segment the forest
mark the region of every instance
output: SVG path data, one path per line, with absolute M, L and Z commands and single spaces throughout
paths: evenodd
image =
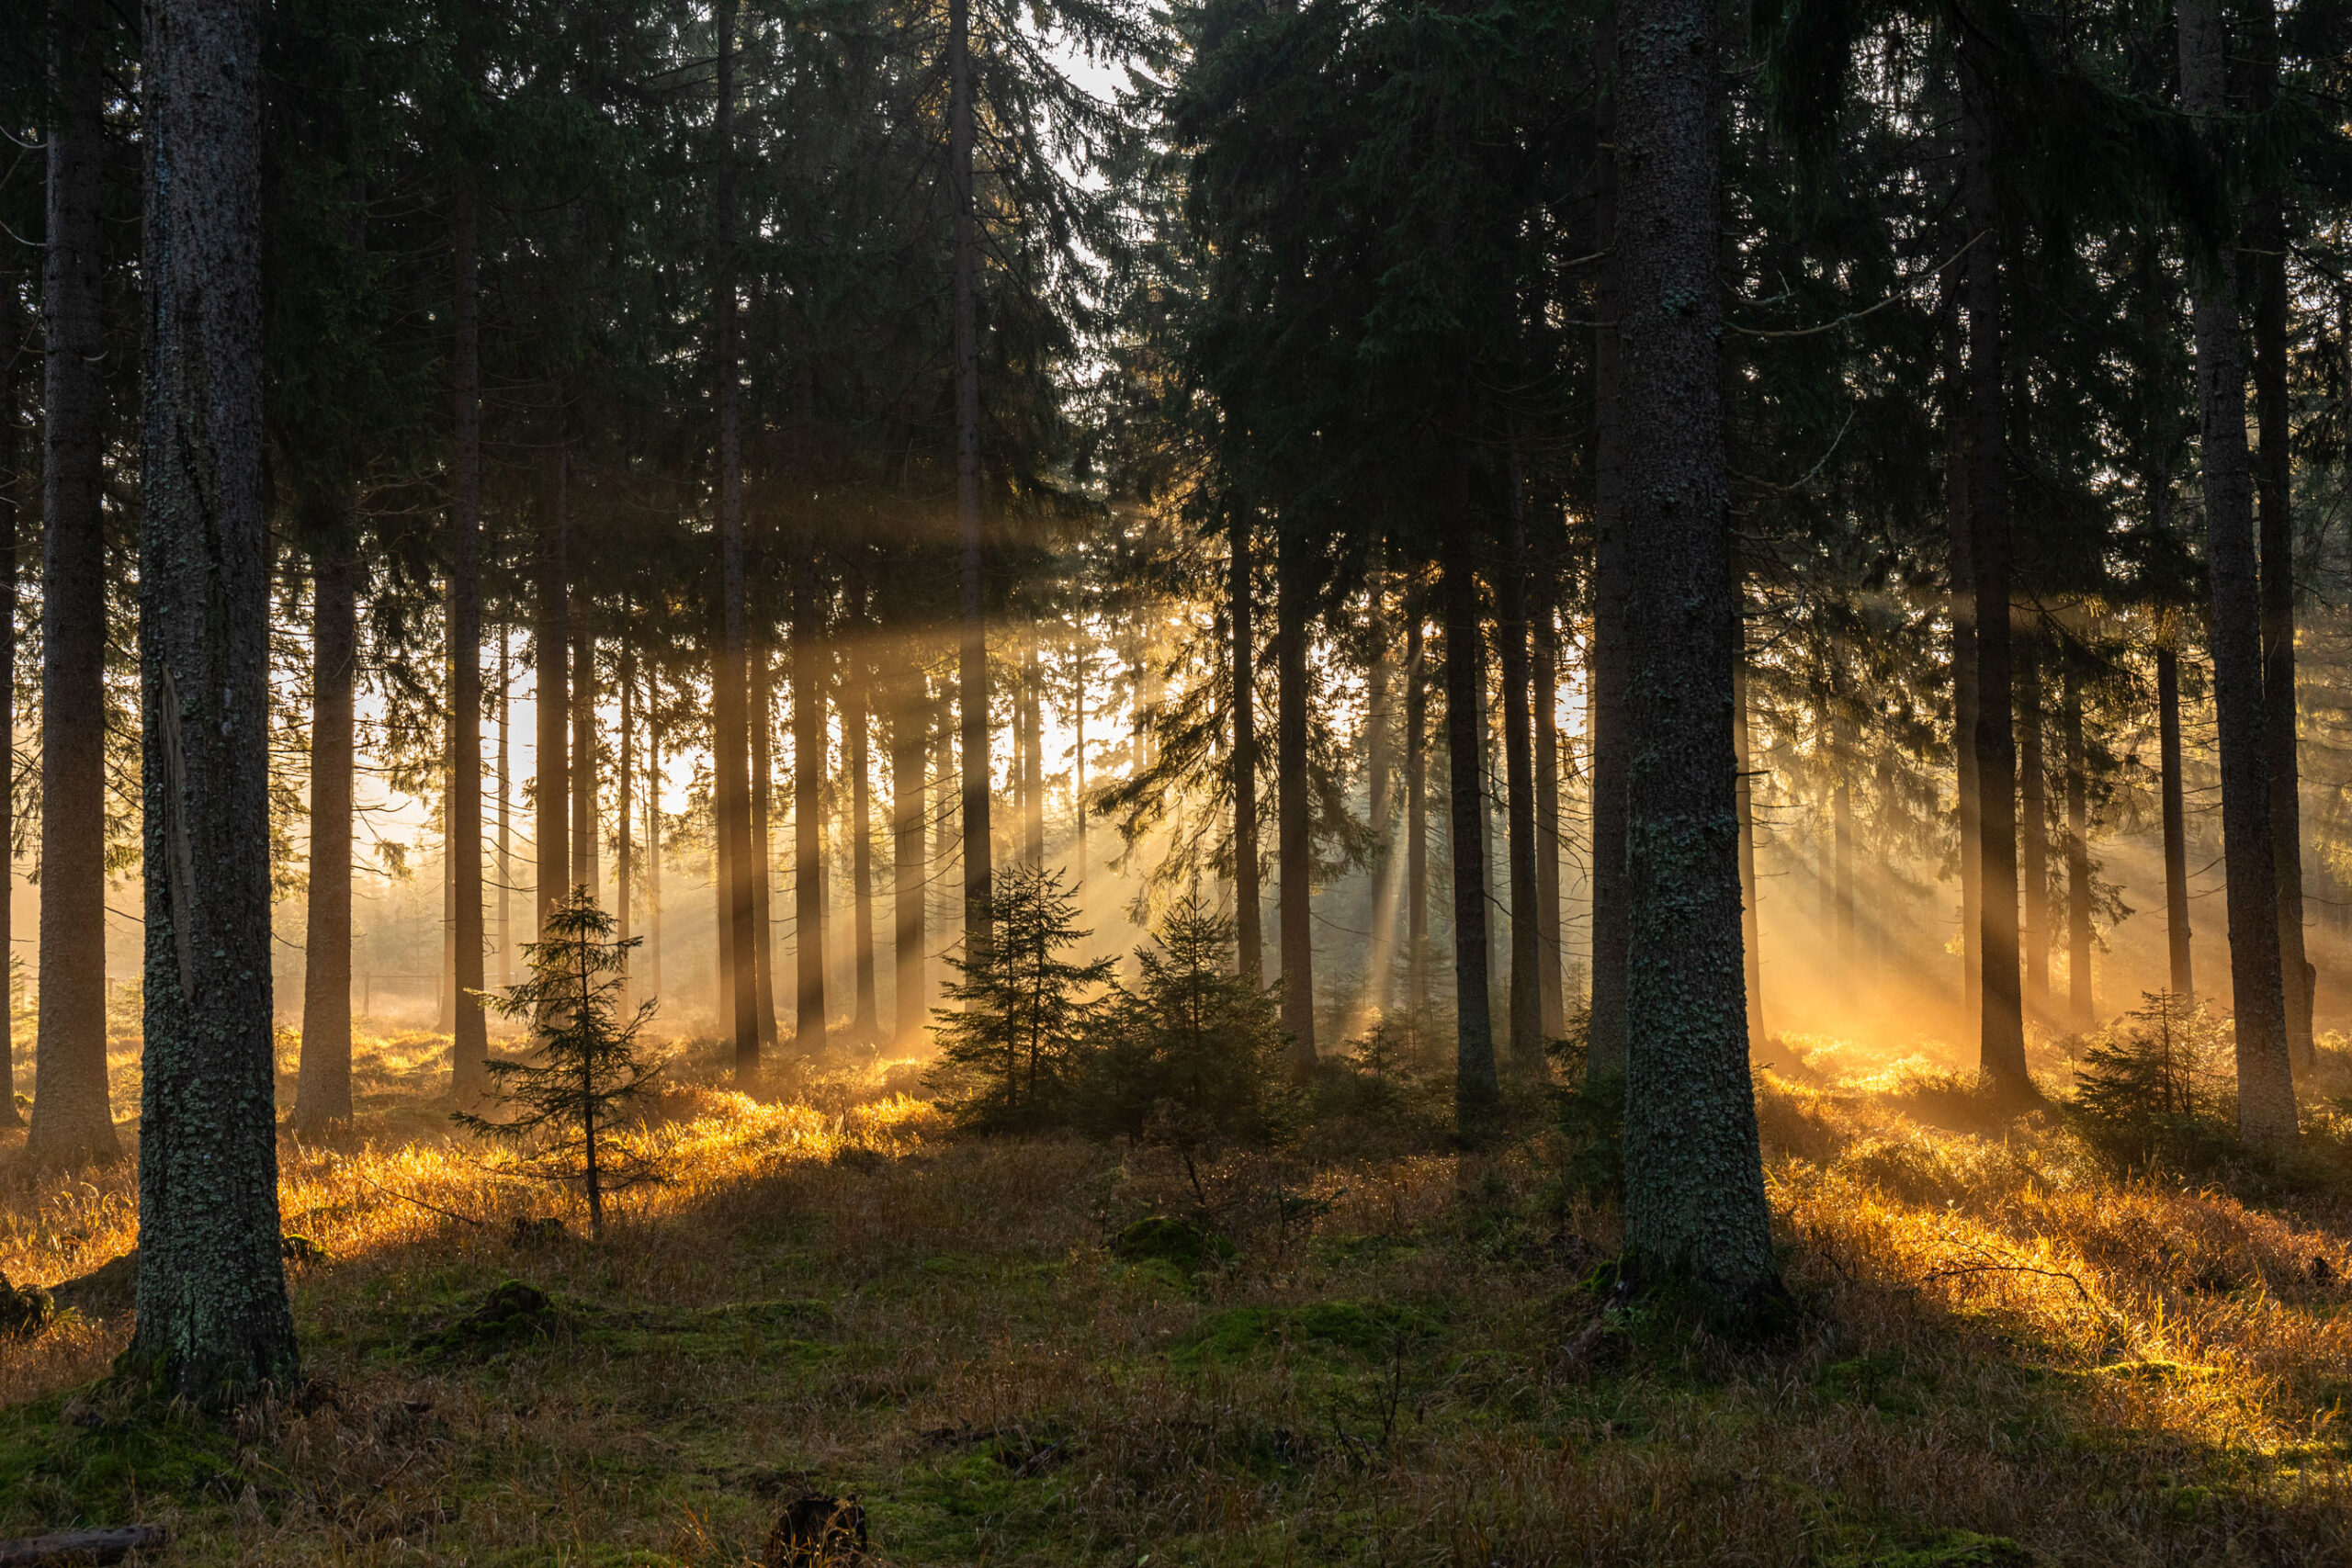
M 0 1562 L 567 1564 L 1753 1564 L 1957 1568 L 2352 1560 L 2352 0 L 8 0 L 0 36 Z

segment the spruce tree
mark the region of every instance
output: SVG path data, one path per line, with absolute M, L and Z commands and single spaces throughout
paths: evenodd
M 929 1081 L 960 1126 L 985 1133 L 1035 1132 L 1068 1114 L 1068 1093 L 1102 1000 L 1093 993 L 1115 973 L 1114 960 L 1075 961 L 1068 954 L 1091 934 L 1077 926 L 1077 906 L 1055 870 L 1018 864 L 1000 870 L 990 899 L 992 931 L 977 954 L 967 951 L 948 959 L 959 977 L 945 987 L 955 1006 L 934 1012 L 940 1063 Z
M 662 1179 L 658 1165 L 640 1149 L 614 1141 L 614 1126 L 621 1108 L 649 1090 L 660 1069 L 638 1055 L 637 1037 L 658 1006 L 650 997 L 622 1017 L 627 957 L 639 939 L 615 940 L 616 918 L 598 905 L 591 890 L 582 885 L 548 914 L 541 941 L 525 949 L 531 976 L 484 1000 L 501 1016 L 524 1021 L 532 1049 L 520 1059 L 488 1059 L 482 1064 L 493 1099 L 511 1113 L 502 1119 L 462 1111 L 453 1113 L 458 1124 L 521 1145 L 525 1168 L 539 1178 L 578 1184 L 589 1207 L 592 1238 L 603 1238 L 605 1195 Z

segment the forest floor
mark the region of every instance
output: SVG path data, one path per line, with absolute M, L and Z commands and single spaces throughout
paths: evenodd
M 360 1125 L 334 1147 L 284 1145 L 284 1223 L 324 1253 L 288 1267 L 310 1388 L 224 1422 L 151 1406 L 104 1380 L 129 1331 L 123 1294 L 102 1274 L 38 1337 L 0 1341 L 0 1535 L 141 1521 L 171 1529 L 170 1562 L 733 1563 L 757 1562 L 772 1521 L 797 1496 L 856 1495 L 885 1563 L 1829 1563 L 1867 1565 L 2352 1561 L 2345 1397 L 2352 1393 L 2352 1183 L 2229 1172 L 2197 1182 L 2119 1180 L 2052 1111 L 1996 1129 L 1945 1078 L 1833 1041 L 1784 1042 L 1758 1077 L 1769 1180 L 1797 1324 L 1770 1344 L 1727 1344 L 1693 1319 L 1607 1308 L 1600 1271 L 1618 1234 L 1611 1203 L 1574 1190 L 1572 1153 L 1531 1096 L 1521 1134 L 1489 1155 L 1458 1155 L 1404 1100 L 1383 1114 L 1327 1115 L 1291 1150 L 1220 1157 L 1194 1182 L 1166 1151 L 947 1136 L 907 1065 L 796 1080 L 771 1102 L 683 1085 L 666 1105 L 673 1182 L 625 1199 L 601 1244 L 514 1223 L 578 1213 L 559 1195 L 495 1170 L 428 1105 L 435 1040 L 410 1036 L 366 1056 Z M 43 1180 L 22 1169 L 14 1134 L 0 1148 L 0 1273 L 51 1285 L 92 1273 L 135 1244 L 135 1186 L 127 1166 Z M 484 1298 L 510 1279 L 546 1293 L 492 1310 Z

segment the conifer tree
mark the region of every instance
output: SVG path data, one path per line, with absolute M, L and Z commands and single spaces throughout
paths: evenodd
M 615 1140 L 614 1131 L 621 1108 L 650 1089 L 660 1069 L 638 1055 L 637 1036 L 659 1005 L 651 997 L 621 1017 L 628 954 L 640 939 L 614 940 L 616 922 L 583 885 L 549 912 L 541 941 L 525 949 L 532 976 L 485 1000 L 499 1015 L 525 1022 L 533 1048 L 521 1059 L 488 1059 L 483 1065 L 494 1098 L 513 1113 L 503 1119 L 461 1111 L 452 1114 L 460 1125 L 520 1145 L 526 1168 L 544 1179 L 578 1184 L 589 1208 L 592 1237 L 602 1239 L 605 1195 L 662 1179 L 658 1165 L 639 1148 Z
M 1139 976 L 1132 991 L 1122 987 L 1104 1007 L 1099 1030 L 1102 1044 L 1086 1062 L 1084 1120 L 1099 1131 L 1149 1137 L 1193 1150 L 1225 1140 L 1258 1143 L 1281 1134 L 1296 1115 L 1296 1099 L 1286 1081 L 1285 1044 L 1273 994 L 1236 971 L 1235 922 L 1216 910 L 1190 890 L 1156 926 L 1151 944 L 1136 949 Z
M 991 899 L 993 930 L 978 955 L 966 952 L 948 959 L 959 977 L 945 987 L 954 1006 L 933 1013 L 941 1064 L 929 1081 L 943 1093 L 943 1104 L 960 1125 L 986 1133 L 1028 1132 L 1049 1125 L 1067 1111 L 1067 1097 L 1082 1047 L 1102 1007 L 1095 993 L 1116 971 L 1113 959 L 1075 962 L 1068 954 L 1092 933 L 1077 926 L 1077 905 L 1054 869 L 1015 864 L 999 871 Z

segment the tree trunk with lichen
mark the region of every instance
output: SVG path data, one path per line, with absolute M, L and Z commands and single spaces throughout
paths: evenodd
M 141 87 L 148 169 L 145 243 L 148 395 L 142 457 L 145 511 L 140 565 L 145 957 L 137 1329 L 127 1357 L 163 1390 L 208 1403 L 237 1390 L 293 1384 L 300 1364 L 281 1262 L 274 1097 L 267 787 L 269 549 L 263 499 L 260 254 L 261 6 L 258 0 L 149 6 Z
M 1701 0 L 1647 0 L 1626 10 L 1619 45 L 1619 330 L 1623 358 L 1620 415 L 1626 429 L 1660 434 L 1621 453 L 1630 656 L 1627 756 L 1625 1243 L 1631 1277 L 1695 1276 L 1747 1312 L 1778 1289 L 1747 1053 L 1733 714 L 1737 617 L 1723 427 L 1719 276 L 1720 198 L 1713 10 Z

